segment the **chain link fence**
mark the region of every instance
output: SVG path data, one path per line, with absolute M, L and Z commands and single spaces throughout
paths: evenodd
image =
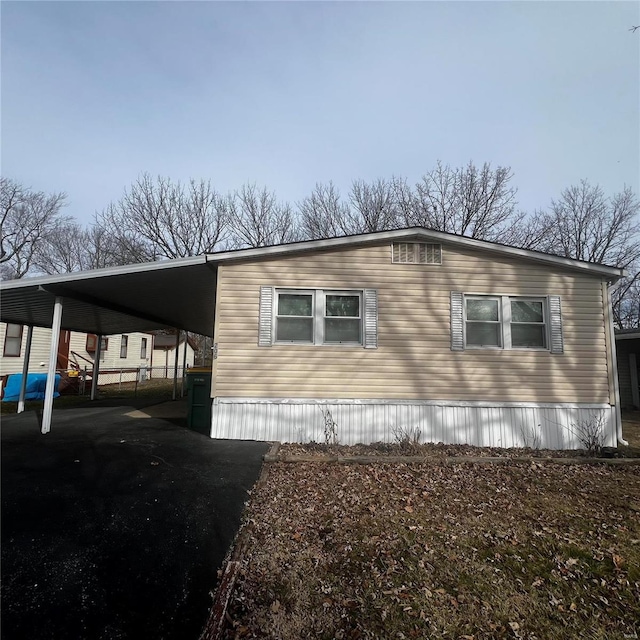
M 99 370 L 97 388 L 99 397 L 171 397 L 173 390 L 174 368 L 170 367 L 144 367 L 112 368 Z M 61 393 L 65 394 L 90 395 L 91 391 L 93 372 L 89 367 L 80 370 L 64 372 Z M 186 374 L 190 369 L 179 366 L 177 372 L 177 391 L 179 395 L 186 395 Z

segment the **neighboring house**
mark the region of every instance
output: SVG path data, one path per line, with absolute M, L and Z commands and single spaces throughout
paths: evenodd
M 212 396 L 212 437 L 289 441 L 323 441 L 334 430 L 340 443 L 387 441 L 417 435 L 423 441 L 506 447 L 580 448 L 580 430 L 589 424 L 600 428 L 606 445 L 615 446 L 620 435 L 611 310 L 608 285 L 622 276 L 622 270 L 423 229 L 410 229 L 208 255 L 208 263 L 217 267 Z
M 114 372 L 124 371 L 121 378 L 122 382 L 135 380 L 136 376 L 135 368 L 149 366 L 153 347 L 153 334 L 133 332 L 133 333 L 104 336 L 102 342 L 99 383 L 106 384 L 113 380 Z M 56 368 L 60 370 L 85 370 L 92 371 L 98 336 L 75 331 L 61 330 L 60 335 Z M 23 325 L 0 323 L 0 343 L 2 350 L 0 361 L 0 375 L 22 373 L 26 347 L 27 333 Z M 29 373 L 46 373 L 47 363 L 49 359 L 51 339 L 51 329 L 34 326 L 29 364 Z
M 158 333 L 154 337 L 152 378 L 163 378 L 172 377 L 175 365 L 176 343 L 175 335 Z M 190 337 L 185 342 L 184 332 L 181 332 L 178 350 L 178 368 L 181 375 L 186 348 L 186 368 L 194 367 L 195 349 L 196 345 Z
M 617 368 L 620 391 L 620 395 L 621 407 L 627 409 L 635 408 L 640 409 L 639 371 L 640 359 L 640 329 L 617 330 L 615 335 L 617 356 Z

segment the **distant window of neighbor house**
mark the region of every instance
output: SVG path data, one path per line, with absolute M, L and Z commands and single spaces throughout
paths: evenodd
M 426 243 L 410 243 L 394 242 L 392 245 L 392 262 L 404 264 L 423 264 L 440 265 L 442 262 L 442 250 L 440 244 Z
M 98 336 L 95 334 L 87 334 L 86 343 L 86 348 L 87 352 L 92 353 L 96 351 L 97 341 Z M 101 342 L 101 351 L 103 352 L 108 349 L 108 338 L 102 337 Z
M 146 359 L 147 357 L 147 338 L 142 338 L 141 341 L 141 347 L 140 358 L 142 359 Z
M 120 354 L 120 358 L 125 358 L 127 357 L 128 345 L 128 336 L 126 335 L 122 335 L 121 338 Z
M 3 351 L 3 355 L 7 357 L 19 357 L 21 352 L 22 335 L 23 331 L 23 325 L 9 323 L 7 326 Z

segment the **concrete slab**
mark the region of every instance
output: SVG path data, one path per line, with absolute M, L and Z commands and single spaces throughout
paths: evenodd
M 25 638 L 54 639 L 196 638 L 206 621 L 217 571 L 238 528 L 248 492 L 259 475 L 267 443 L 213 440 L 156 417 L 138 419 L 124 415 L 136 409 L 147 411 L 139 404 L 128 407 L 92 407 L 54 411 L 52 432 L 41 436 L 34 412 L 2 417 L 2 577 L 2 639 Z

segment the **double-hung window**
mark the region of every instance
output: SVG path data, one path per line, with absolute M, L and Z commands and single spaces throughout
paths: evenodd
M 487 297 L 469 297 L 465 299 L 466 306 L 466 346 L 483 347 L 501 347 L 503 343 L 502 336 L 501 298 Z
M 464 345 L 468 348 L 539 349 L 548 349 L 548 303 L 546 298 L 533 298 L 514 296 L 464 295 Z
M 8 357 L 19 357 L 21 353 L 21 349 L 23 330 L 23 325 L 18 324 L 8 323 L 6 326 L 6 331 L 3 352 L 3 356 Z
M 346 292 L 327 292 L 324 296 L 324 333 L 323 340 L 325 344 L 340 344 L 344 343 L 362 344 L 362 297 L 360 293 Z
M 122 359 L 127 358 L 128 348 L 128 337 L 127 335 L 123 335 L 121 336 L 120 357 Z
M 318 289 L 308 290 L 276 289 L 275 314 L 275 343 L 338 344 L 361 345 L 363 340 L 363 300 L 361 291 L 339 291 Z
M 278 290 L 277 295 L 276 318 L 276 342 L 291 342 L 314 343 L 314 305 L 315 291 L 298 291 Z

